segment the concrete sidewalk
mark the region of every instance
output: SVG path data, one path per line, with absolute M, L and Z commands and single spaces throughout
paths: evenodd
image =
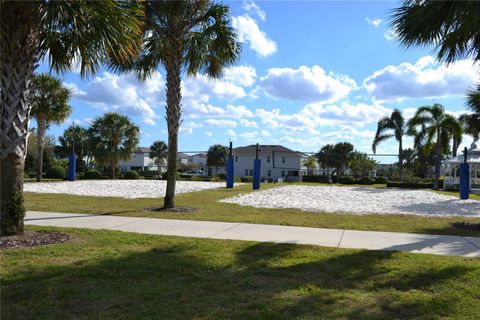
M 329 247 L 366 249 L 373 250 L 391 250 L 416 253 L 424 253 L 449 256 L 480 257 L 480 237 L 469 237 L 386 232 L 362 231 L 300 227 L 239 223 L 163 219 L 119 216 L 40 212 L 28 211 L 24 223 L 31 225 L 81 228 L 116 230 L 130 232 L 149 234 L 204 238 L 235 240 L 316 245 Z

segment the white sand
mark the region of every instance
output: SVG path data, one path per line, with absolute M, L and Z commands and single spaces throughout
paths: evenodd
M 421 190 L 384 189 L 360 187 L 312 186 L 283 186 L 221 200 L 223 202 L 233 203 L 261 208 L 294 208 L 306 211 L 361 214 L 409 214 L 425 216 L 453 216 L 480 217 L 480 201 L 472 200 L 460 200 L 454 197 Z
M 24 183 L 24 191 L 28 192 L 43 193 L 56 193 L 88 196 L 109 197 L 138 198 L 149 198 L 164 197 L 166 189 L 166 180 L 82 180 L 84 181 L 66 182 L 32 183 Z M 225 187 L 225 182 L 210 182 L 188 181 L 177 181 L 176 186 L 176 194 L 199 191 L 207 189 L 211 189 Z

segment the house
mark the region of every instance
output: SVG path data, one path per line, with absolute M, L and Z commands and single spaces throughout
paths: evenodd
M 189 162 L 189 155 L 181 152 L 180 151 L 177 155 L 177 160 L 179 165 L 180 164 L 187 165 Z
M 301 152 L 294 151 L 283 146 L 279 145 L 259 145 L 258 159 L 261 159 L 261 176 L 262 180 L 268 178 L 275 179 L 282 178 L 285 180 L 298 181 L 302 175 L 307 174 L 307 168 L 303 165 L 303 161 L 309 157 Z M 248 146 L 233 148 L 234 166 L 234 175 L 240 177 L 253 176 L 253 163 L 256 156 L 256 145 L 250 145 Z
M 154 160 L 149 157 L 151 149 L 143 147 L 137 147 L 133 152 L 132 156 L 129 160 L 123 161 L 125 160 L 120 160 L 118 165 L 121 172 L 133 170 L 139 171 L 154 170 L 158 167 L 157 166 L 154 161 Z
M 194 154 L 190 156 L 189 155 L 188 162 L 190 164 L 194 164 L 200 166 L 198 167 L 202 167 L 206 166 L 207 162 L 207 155 L 204 153 L 197 153 L 199 154 Z

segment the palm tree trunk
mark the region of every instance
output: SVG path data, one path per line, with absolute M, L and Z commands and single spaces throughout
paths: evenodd
M 110 162 L 111 168 L 112 179 L 114 180 L 115 178 L 115 161 L 113 157 L 112 158 Z
M 181 111 L 181 59 L 180 60 L 181 54 L 172 54 L 170 58 L 165 62 L 166 70 L 167 86 L 166 90 L 167 100 L 167 109 L 168 143 L 167 170 L 167 183 L 166 192 L 164 200 L 164 208 L 174 208 L 174 203 L 176 180 L 178 145 L 178 132 L 180 123 Z
M 458 145 L 457 144 L 457 138 L 456 140 L 454 136 L 452 143 L 452 156 L 455 157 L 457 156 Z
M 434 186 L 434 190 L 438 190 L 439 188 L 440 168 L 441 154 L 442 154 L 441 150 L 440 139 L 438 134 L 438 139 L 436 143 L 435 150 L 435 169 Z
M 18 234 L 23 232 L 23 220 L 25 213 L 22 194 L 23 188 L 24 162 L 26 154 L 26 146 L 28 135 L 28 120 L 30 109 L 30 87 L 33 77 L 33 72 L 36 66 L 36 56 L 38 44 L 38 29 L 39 21 L 38 12 L 39 2 L 0 1 L 0 93 L 1 99 L 0 116 L 0 235 Z
M 43 161 L 43 153 L 45 137 L 46 123 L 46 119 L 43 117 L 39 117 L 37 127 L 37 175 L 36 179 L 38 182 L 42 181 Z
M 402 140 L 400 140 L 399 143 L 399 167 L 400 179 L 402 182 L 404 178 L 403 167 L 403 151 Z

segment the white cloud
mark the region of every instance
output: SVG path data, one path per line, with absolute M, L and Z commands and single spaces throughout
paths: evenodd
M 239 136 L 243 138 L 248 140 L 252 140 L 257 138 L 259 133 L 257 131 L 253 131 L 251 132 L 247 132 L 239 134 Z
M 222 119 L 208 119 L 203 122 L 207 125 L 215 127 L 236 127 L 237 125 L 237 123 L 235 121 Z
M 253 121 L 251 121 L 244 119 L 240 119 L 240 124 L 245 127 L 252 127 L 257 128 L 258 126 L 257 122 Z
M 455 62 L 448 66 L 437 62 L 432 56 L 426 56 L 421 58 L 414 64 L 406 62 L 396 66 L 390 65 L 381 70 L 375 72 L 364 80 L 364 85 L 370 95 L 375 99 L 380 100 L 399 101 L 408 98 L 437 98 L 451 96 L 463 96 L 466 92 L 468 88 L 478 81 L 478 76 L 480 69 L 478 64 L 474 65 L 472 60 L 460 60 Z
M 228 129 L 227 132 L 228 137 L 233 140 L 236 140 L 236 136 L 237 136 L 234 130 L 230 129 Z
M 214 134 L 211 132 L 207 131 L 203 133 L 205 134 L 205 135 L 209 137 L 213 136 Z
M 382 22 L 383 20 L 379 18 L 371 18 L 373 19 L 366 17 L 368 18 L 365 18 L 368 24 L 374 26 L 374 27 L 378 27 Z
M 255 116 L 254 113 L 244 106 L 242 105 L 234 106 L 229 104 L 226 108 L 226 116 L 231 117 L 237 118 L 244 117 L 250 118 Z
M 266 13 L 262 10 L 260 8 L 254 1 L 244 1 L 243 6 L 244 10 L 248 12 L 256 15 L 263 21 L 267 20 L 266 19 Z
M 260 29 L 254 19 L 247 15 L 235 17 L 234 15 L 232 18 L 232 25 L 237 31 L 238 37 L 241 42 L 248 42 L 251 50 L 255 51 L 255 52 L 264 57 L 272 54 L 276 52 L 277 46 L 275 42 L 267 37 L 267 35 L 262 31 Z
M 384 38 L 388 40 L 389 41 L 393 41 L 398 39 L 398 34 L 392 29 L 387 29 L 384 33 Z
M 70 94 L 72 98 L 76 98 L 84 96 L 87 94 L 86 92 L 80 89 L 79 88 L 77 84 L 71 82 L 69 83 L 65 83 L 64 81 L 63 85 L 70 90 Z
M 247 87 L 251 86 L 255 83 L 257 75 L 256 74 L 256 69 L 252 67 L 248 66 L 233 66 L 225 69 L 223 75 L 223 79 L 230 82 L 238 85 Z
M 267 137 L 271 136 L 270 135 L 270 133 L 266 130 L 261 130 L 261 132 L 262 136 Z
M 315 65 L 311 68 L 302 65 L 298 69 L 286 68 L 272 68 L 267 71 L 267 75 L 261 78 L 259 86 L 268 96 L 275 98 L 281 98 L 293 100 L 301 100 L 309 102 L 319 101 L 328 102 L 333 102 L 349 94 L 351 90 L 355 89 L 357 86 L 354 80 L 344 75 L 338 75 L 332 72 L 328 73 L 318 65 Z

